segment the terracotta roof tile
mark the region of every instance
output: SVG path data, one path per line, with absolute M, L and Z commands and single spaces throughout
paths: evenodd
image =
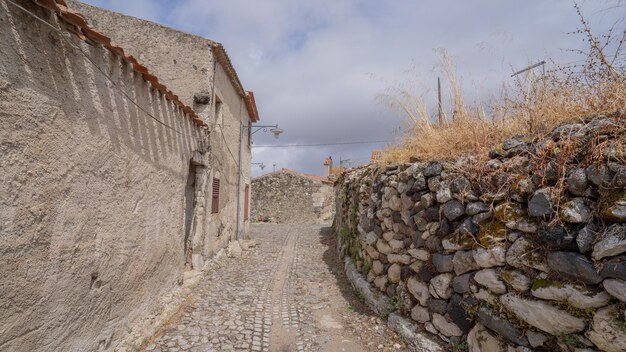
M 204 121 L 194 112 L 192 108 L 181 102 L 177 96 L 167 89 L 165 85 L 159 83 L 158 78 L 154 75 L 133 56 L 125 53 L 123 48 L 112 42 L 110 38 L 99 32 L 88 24 L 87 21 L 83 15 L 69 8 L 64 0 L 31 0 L 37 5 L 41 7 L 55 12 L 60 20 L 70 24 L 71 30 L 82 40 L 88 40 L 102 45 L 112 52 L 131 64 L 134 71 L 142 75 L 145 80 L 150 82 L 151 86 L 165 96 L 166 99 L 171 100 L 178 106 L 190 117 L 195 124 L 201 127 L 208 127 Z
M 152 82 L 158 82 L 158 78 L 154 75 L 148 72 L 144 72 L 146 73 L 142 73 L 143 78 L 147 81 Z
M 152 86 L 162 94 L 165 95 L 167 91 L 167 89 L 164 85 L 159 82 L 152 82 Z
M 66 10 L 61 9 L 61 15 L 60 13 L 61 18 L 67 22 L 72 24 L 80 28 L 82 28 L 87 27 L 87 23 L 85 18 L 77 12 L 68 8 L 66 8 Z
M 138 60 L 132 55 L 130 54 L 126 54 L 126 56 L 124 58 L 125 60 L 133 65 L 133 69 L 134 67 L 134 65 L 138 64 Z
M 254 95 L 250 96 L 250 92 L 246 92 L 243 87 L 238 76 L 226 51 L 222 44 L 217 43 L 212 46 L 213 52 L 217 62 L 223 67 L 226 73 L 238 94 L 245 100 L 246 108 L 252 122 L 256 122 L 260 120 L 255 102 L 254 99 Z
M 98 44 L 105 45 L 109 45 L 111 40 L 109 38 L 93 29 L 93 28 L 89 26 L 87 27 L 83 27 L 82 30 L 85 36 L 94 42 Z
M 148 69 L 144 66 L 138 63 L 133 63 L 133 66 L 134 70 L 140 73 L 148 73 Z
M 80 27 L 74 25 L 66 21 L 65 23 L 67 24 L 67 30 L 79 37 L 80 39 L 84 41 L 88 41 L 89 40 L 83 33 Z
M 124 51 L 122 47 L 118 46 L 115 42 L 111 41 L 108 45 L 105 45 L 109 50 L 119 56 L 124 57 Z
M 255 101 L 254 94 L 252 91 L 248 91 L 246 96 L 245 99 L 246 107 L 249 113 L 250 118 L 252 122 L 256 122 L 259 121 L 259 116 Z

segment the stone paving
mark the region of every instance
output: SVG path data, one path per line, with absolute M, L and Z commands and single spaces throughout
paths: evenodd
M 179 318 L 173 321 L 152 339 L 144 351 L 388 351 L 405 349 L 405 345 L 387 328 L 382 320 L 368 312 L 352 293 L 343 275 L 341 264 L 333 247 L 329 229 L 319 225 L 283 225 L 257 224 L 252 226 L 252 236 L 258 243 L 257 248 L 246 252 L 241 257 L 225 259 L 222 266 L 209 273 L 197 287 Z

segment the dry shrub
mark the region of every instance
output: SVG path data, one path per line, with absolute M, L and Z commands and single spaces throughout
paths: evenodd
M 383 162 L 407 162 L 413 160 L 452 160 L 465 155 L 486 158 L 489 150 L 496 148 L 507 138 L 524 136 L 527 140 L 541 138 L 559 125 L 569 122 L 581 122 L 586 117 L 603 112 L 612 112 L 626 107 L 626 77 L 624 73 L 626 57 L 623 52 L 626 40 L 626 28 L 618 29 L 615 24 L 609 32 L 599 37 L 594 36 L 576 4 L 582 27 L 574 33 L 583 36 L 588 51 L 574 50 L 585 57 L 584 64 L 579 65 L 563 66 L 553 63 L 556 68 L 541 75 L 530 72 L 517 76 L 513 84 L 503 86 L 499 96 L 488 103 L 468 104 L 464 102 L 454 65 L 444 50 L 440 51 L 442 67 L 452 93 L 452 116 L 444 115 L 441 121 L 429 114 L 424 100 L 414 95 L 402 86 L 391 87 L 378 98 L 383 103 L 402 112 L 409 118 L 410 126 L 399 146 L 388 148 L 383 155 Z M 612 52 L 608 55 L 609 48 Z

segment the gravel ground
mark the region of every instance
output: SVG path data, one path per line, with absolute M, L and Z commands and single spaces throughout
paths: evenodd
M 252 236 L 257 242 L 257 248 L 244 252 L 241 257 L 225 259 L 222 266 L 207 274 L 177 316 L 153 338 L 144 351 L 395 351 L 406 350 L 406 345 L 391 331 L 387 328 L 385 322 L 368 311 L 353 293 L 344 275 L 341 262 L 334 248 L 334 239 L 329 227 L 322 225 L 268 224 L 254 224 L 252 228 Z

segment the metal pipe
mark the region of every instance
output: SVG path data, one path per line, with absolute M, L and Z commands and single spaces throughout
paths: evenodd
M 278 124 L 274 125 L 259 125 L 253 126 L 252 124 L 246 125 L 240 120 L 239 156 L 238 169 L 237 192 L 237 212 L 236 235 L 236 239 L 239 240 L 241 236 L 241 224 L 240 226 L 241 218 L 241 195 L 240 193 L 241 189 L 242 167 L 243 140 L 244 136 L 244 131 L 246 127 L 250 129 L 250 139 L 252 135 L 260 130 L 265 129 L 271 127 L 278 129 Z M 257 127 L 257 130 L 253 131 L 252 130 L 253 127 Z M 276 135 L 282 133 L 281 129 Z
M 240 121 L 239 157 L 238 168 L 237 192 L 237 205 L 236 228 L 236 240 L 240 240 L 240 234 L 241 230 L 240 226 L 241 216 L 240 212 L 241 208 L 241 197 L 240 193 L 241 187 L 242 162 L 243 143 L 244 125 L 242 121 Z

